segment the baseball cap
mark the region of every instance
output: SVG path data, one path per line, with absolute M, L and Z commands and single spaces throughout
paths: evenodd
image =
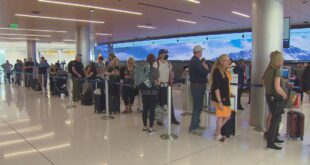
M 169 51 L 165 49 L 160 49 L 158 54 L 162 54 L 167 53 L 165 54 L 169 53 Z
M 200 46 L 200 45 L 196 45 L 193 49 L 193 51 L 194 53 L 200 51 L 204 50 L 205 49 Z

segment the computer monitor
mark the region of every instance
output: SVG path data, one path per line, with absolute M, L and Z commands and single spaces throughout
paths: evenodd
M 290 75 L 290 69 L 288 68 L 283 67 L 281 70 L 281 76 L 285 79 L 289 79 Z

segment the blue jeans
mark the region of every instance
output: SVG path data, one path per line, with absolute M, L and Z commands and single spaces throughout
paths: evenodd
M 199 128 L 200 119 L 200 115 L 203 107 L 204 94 L 205 94 L 206 87 L 203 87 L 191 86 L 191 90 L 193 101 L 193 111 L 192 115 L 191 124 L 189 130 L 190 131 L 191 131 L 195 130 Z

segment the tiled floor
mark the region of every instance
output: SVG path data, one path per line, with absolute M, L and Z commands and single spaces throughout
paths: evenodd
M 174 91 L 175 105 L 177 109 L 177 117 L 181 122 L 181 126 L 173 126 L 173 131 L 179 138 L 174 141 L 162 141 L 159 136 L 165 132 L 165 128 L 156 126 L 159 131 L 155 134 L 149 135 L 142 132 L 142 125 L 141 114 L 137 112 L 125 115 L 117 115 L 114 120 L 106 121 L 100 119 L 101 115 L 93 114 L 93 107 L 85 107 L 76 103 L 77 109 L 65 109 L 68 102 L 57 97 L 43 98 L 40 93 L 22 88 L 17 88 L 0 84 L 0 165 L 46 165 L 50 164 L 63 165 L 156 165 L 203 165 L 207 164 L 240 165 L 267 165 L 272 164 L 291 165 L 310 165 L 310 130 L 309 116 L 310 106 L 307 95 L 302 109 L 306 117 L 304 141 L 287 141 L 282 151 L 266 151 L 262 133 L 255 132 L 248 124 L 249 108 L 248 104 L 245 111 L 237 113 L 237 135 L 222 144 L 211 138 L 215 128 L 215 116 L 206 113 L 202 113 L 202 125 L 208 126 L 202 138 L 192 135 L 187 132 L 190 120 L 189 116 L 181 116 L 181 106 L 180 91 Z M 285 132 L 285 117 L 281 129 L 282 136 Z

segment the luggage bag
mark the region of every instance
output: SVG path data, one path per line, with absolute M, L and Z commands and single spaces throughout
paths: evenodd
M 226 137 L 228 138 L 232 135 L 233 136 L 235 136 L 235 124 L 236 120 L 235 122 L 236 113 L 237 112 L 233 111 L 232 110 L 231 117 L 225 124 L 222 128 L 221 130 L 221 134 Z
M 298 138 L 301 140 L 303 140 L 304 132 L 304 114 L 302 112 L 294 111 L 289 111 L 287 115 L 287 136 L 289 139 L 290 140 L 294 140 Z

